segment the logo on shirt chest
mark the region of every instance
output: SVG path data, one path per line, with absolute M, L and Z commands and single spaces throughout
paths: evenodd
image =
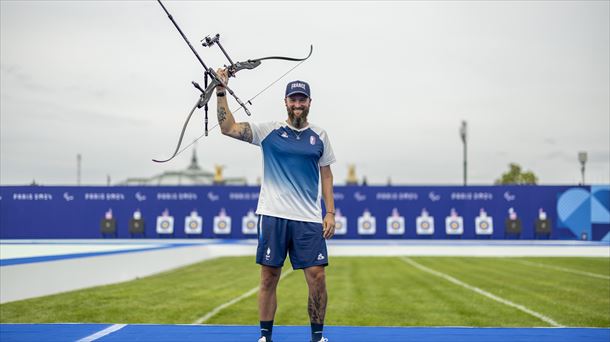
M 314 136 L 310 136 L 310 143 L 311 145 L 315 145 L 316 141 L 316 137 Z
M 283 133 L 282 131 L 281 137 L 286 138 L 288 138 L 288 135 L 286 131 L 284 131 Z

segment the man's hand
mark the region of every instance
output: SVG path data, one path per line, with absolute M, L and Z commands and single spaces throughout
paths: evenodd
M 221 81 L 226 85 L 228 85 L 229 78 L 228 77 L 228 72 L 226 68 L 219 68 L 216 73 Z M 221 86 L 217 86 L 216 89 L 218 91 L 223 91 L 224 89 L 225 88 Z
M 324 218 L 323 223 L 323 238 L 328 239 L 332 238 L 335 232 L 335 219 L 333 214 L 327 213 Z

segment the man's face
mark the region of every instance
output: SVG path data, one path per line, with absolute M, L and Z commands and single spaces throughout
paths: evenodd
M 295 94 L 285 98 L 285 102 L 287 110 L 289 120 L 292 126 L 296 128 L 302 128 L 306 124 L 310 106 L 311 102 L 310 98 L 302 94 Z

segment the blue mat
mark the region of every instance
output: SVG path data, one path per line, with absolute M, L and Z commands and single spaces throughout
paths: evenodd
M 354 327 L 330 326 L 325 328 L 325 335 L 332 342 L 496 342 L 610 342 L 610 329 L 606 328 L 467 328 L 427 327 Z M 144 325 L 133 324 L 100 338 L 96 341 L 203 341 L 217 342 L 256 341 L 259 334 L 258 326 Z M 0 324 L 0 340 L 28 342 L 41 341 L 76 341 L 112 326 L 108 324 Z M 273 333 L 274 342 L 307 342 L 310 337 L 310 328 L 303 326 L 275 326 Z
M 51 342 L 60 341 L 74 341 L 90 335 L 107 328 L 112 324 L 0 324 L 0 341 L 47 341 Z

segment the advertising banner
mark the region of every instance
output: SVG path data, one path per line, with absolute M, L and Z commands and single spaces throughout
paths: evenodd
M 391 186 L 338 186 L 334 188 L 338 239 L 523 239 L 570 239 L 599 240 L 608 239 L 610 228 L 610 186 L 419 186 L 413 187 Z M 73 238 L 77 239 L 98 238 L 154 238 L 158 236 L 180 238 L 256 238 L 258 221 L 255 213 L 259 191 L 257 186 L 158 186 L 84 187 L 0 186 L 0 239 Z

